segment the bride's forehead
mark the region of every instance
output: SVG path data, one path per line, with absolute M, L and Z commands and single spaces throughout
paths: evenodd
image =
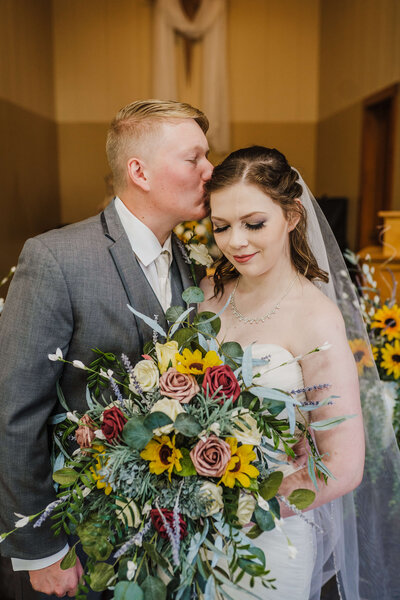
M 233 216 L 244 215 L 255 212 L 270 213 L 280 209 L 279 203 L 275 202 L 264 192 L 256 186 L 247 184 L 240 183 L 212 192 L 210 198 L 210 202 L 211 216 L 215 218 L 219 216 L 226 218 L 227 215 Z

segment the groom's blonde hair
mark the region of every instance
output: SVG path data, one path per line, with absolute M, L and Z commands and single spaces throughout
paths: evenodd
M 120 110 L 112 121 L 107 134 L 106 151 L 108 160 L 113 176 L 113 185 L 116 192 L 125 188 L 127 182 L 126 171 L 127 160 L 132 156 L 138 153 L 143 146 L 143 142 L 147 142 L 158 131 L 160 124 L 170 119 L 183 119 L 188 118 L 196 121 L 204 133 L 208 131 L 209 121 L 203 112 L 187 103 L 151 99 L 132 102 Z

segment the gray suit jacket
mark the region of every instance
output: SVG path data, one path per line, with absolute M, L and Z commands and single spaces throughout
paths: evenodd
M 58 379 L 70 409 L 83 413 L 87 407 L 85 399 L 86 375 L 84 371 L 49 360 L 48 355 L 60 347 L 66 360 L 78 359 L 88 364 L 94 360 L 93 347 L 118 354 L 124 352 L 134 361 L 140 357 L 143 342 L 152 338 L 152 331 L 126 307 L 128 303 L 141 312 L 152 317 L 158 313 L 160 325 L 166 324 L 163 311 L 134 254 L 112 202 L 102 214 L 79 223 L 45 233 L 27 241 L 22 252 L 0 321 L 0 533 L 14 528 L 14 511 L 26 515 L 38 512 L 55 499 L 50 467 L 50 433 L 46 423 L 51 414 L 64 411 L 58 405 L 55 386 Z M 50 529 L 52 522 L 48 519 L 39 530 L 29 525 L 10 536 L 0 545 L 0 552 L 6 556 L 29 559 L 36 559 L 51 555 L 64 547 L 66 540 L 63 536 L 55 538 Z M 182 304 L 181 291 L 193 283 L 187 266 L 173 239 L 173 304 Z

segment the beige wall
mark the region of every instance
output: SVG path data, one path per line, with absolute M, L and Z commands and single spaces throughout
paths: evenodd
M 348 235 L 350 244 L 355 248 L 359 194 L 362 123 L 362 103 L 364 99 L 376 92 L 400 80 L 400 2 L 396 0 L 341 0 L 334 2 L 321 0 L 319 104 L 319 120 L 317 137 L 316 190 L 318 194 L 347 196 L 350 202 L 349 207 Z M 400 122 L 398 118 L 396 136 L 393 207 L 400 208 Z
M 53 0 L 54 23 L 55 102 L 58 125 L 61 205 L 63 222 L 74 221 L 93 214 L 105 194 L 104 177 L 108 171 L 104 153 L 104 135 L 108 123 L 118 109 L 132 100 L 151 96 L 151 75 L 152 3 L 148 0 Z M 289 159 L 300 168 L 312 186 L 315 181 L 316 126 L 318 103 L 319 0 L 245 0 L 228 0 L 228 45 L 231 109 L 232 148 L 253 143 L 276 146 L 288 155 Z M 183 98 L 201 106 L 201 82 L 198 74 L 201 69 L 201 48 L 197 44 L 193 50 L 193 79 L 189 86 L 182 80 L 183 64 L 182 42 L 177 41 L 177 54 L 181 72 L 179 80 Z
M 58 225 L 59 217 L 57 142 L 54 115 L 51 0 L 0 0 L 0 127 L 1 136 L 0 151 L 1 179 L 0 212 L 0 279 L 15 262 L 26 238 Z

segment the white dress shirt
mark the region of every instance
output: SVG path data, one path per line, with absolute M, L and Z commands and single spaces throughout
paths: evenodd
M 133 252 L 136 256 L 141 267 L 145 275 L 156 295 L 160 299 L 162 295 L 160 289 L 155 261 L 162 251 L 168 251 L 172 260 L 172 253 L 171 234 L 162 247 L 156 236 L 149 228 L 130 212 L 120 198 L 116 197 L 115 202 L 115 208 L 130 242 Z M 44 568 L 53 564 L 64 557 L 69 549 L 68 543 L 62 550 L 57 553 L 47 557 L 40 559 L 29 560 L 16 558 L 12 558 L 13 571 L 32 570 L 38 570 Z M 171 293 L 169 283 L 169 298 Z

